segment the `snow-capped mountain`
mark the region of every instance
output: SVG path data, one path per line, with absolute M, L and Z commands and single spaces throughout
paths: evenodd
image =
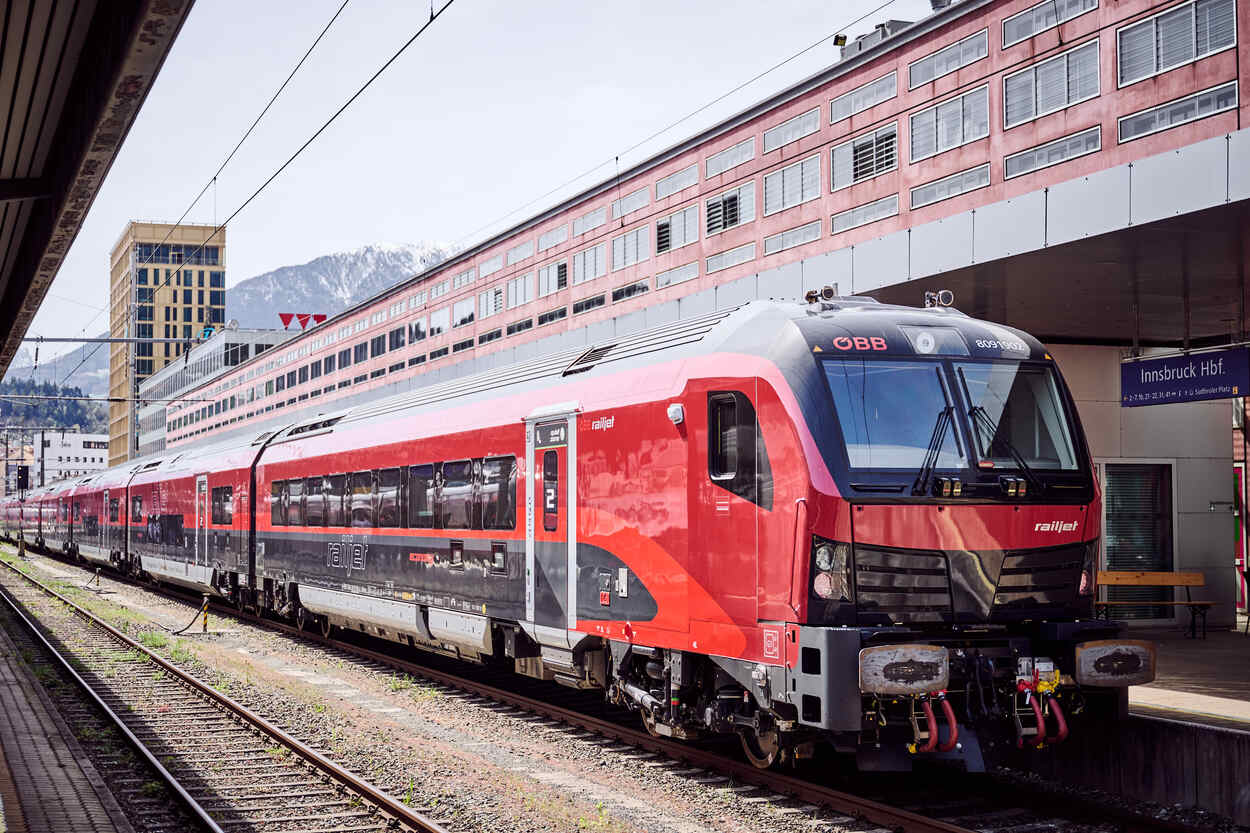
M 281 328 L 280 312 L 334 314 L 446 259 L 452 252 L 451 247 L 435 244 L 396 246 L 367 246 L 354 251 L 324 255 L 304 264 L 283 267 L 242 281 L 227 290 L 227 319 L 237 319 L 242 328 Z

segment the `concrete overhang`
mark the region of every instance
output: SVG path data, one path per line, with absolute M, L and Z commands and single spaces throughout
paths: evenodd
M 194 0 L 85 0 L 75 3 L 35 0 L 11 5 L 0 26 L 0 120 L 6 141 L 0 147 L 0 377 L 7 369 L 79 229 Z
M 1014 325 L 1052 342 L 1184 347 L 1215 345 L 1245 338 L 1247 329 L 1246 236 L 1250 228 L 1250 130 L 1241 130 L 1066 182 L 829 253 L 830 275 L 857 294 L 868 294 L 890 303 L 919 304 L 925 291 L 944 287 L 955 292 L 956 306 L 969 314 Z

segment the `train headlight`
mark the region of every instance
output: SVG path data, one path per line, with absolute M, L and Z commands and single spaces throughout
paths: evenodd
M 820 599 L 854 601 L 851 572 L 850 545 L 844 542 L 834 542 L 816 538 L 813 543 L 813 564 L 812 591 Z

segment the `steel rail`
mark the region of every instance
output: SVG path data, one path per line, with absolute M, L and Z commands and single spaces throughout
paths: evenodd
M 199 803 L 193 798 L 144 743 L 136 736 L 119 716 L 105 702 L 90 684 L 80 676 L 63 654 L 54 647 L 39 628 L 27 617 L 16 602 L 7 592 L 0 590 L 0 596 L 11 611 L 42 646 L 45 651 L 57 661 L 63 671 L 68 674 L 97 707 L 158 774 L 167 787 L 174 792 L 185 807 L 212 833 L 224 833 L 223 829 L 214 821 Z
M 411 675 L 507 704 L 681 761 L 784 794 L 905 833 L 974 833 L 968 829 L 771 770 L 763 770 L 712 751 L 657 737 L 610 721 L 397 657 L 348 642 L 344 642 L 230 605 L 210 598 L 210 609 L 219 615 L 239 620 L 382 664 Z M 1115 805 L 1105 805 L 1090 799 L 1066 794 L 1062 799 L 1077 815 L 1121 824 L 1121 833 L 1202 833 L 1206 830 L 1183 822 L 1152 818 Z M 188 596 L 173 586 L 155 585 L 112 570 L 112 578 L 194 607 Z M 1054 795 L 1014 785 L 998 785 L 1006 792 L 1014 793 L 1023 805 L 1044 805 L 1055 800 Z M 82 564 L 68 559 L 62 552 L 48 555 L 80 568 Z M 881 816 L 868 813 L 880 809 Z
M 448 833 L 442 826 L 409 808 L 385 792 L 326 758 L 274 724 L 164 659 L 148 648 L 131 639 L 79 605 L 8 563 L 0 561 L 7 568 L 49 596 L 68 606 L 73 612 L 129 649 L 139 652 L 167 673 L 244 722 L 260 730 L 285 747 L 299 755 L 306 763 L 351 790 L 357 792 L 400 823 L 422 833 Z M 172 776 L 148 753 L 148 758 L 188 802 L 195 802 L 174 780 Z M 196 804 L 197 816 L 207 821 L 214 833 L 224 833 Z M 120 721 L 92 690 L 92 697 L 116 720 Z M 70 669 L 79 683 L 90 691 L 89 685 Z M 17 605 L 5 594 L 0 593 L 15 610 Z M 138 745 L 138 740 L 123 726 L 124 732 Z M 18 612 L 31 628 L 30 620 Z M 49 644 L 36 629 L 43 643 Z M 61 658 L 62 664 L 69 668 L 65 660 Z

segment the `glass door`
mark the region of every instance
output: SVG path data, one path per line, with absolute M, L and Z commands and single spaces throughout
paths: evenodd
M 1101 465 L 1104 503 L 1103 569 L 1110 571 L 1137 571 L 1152 572 L 1173 570 L 1174 537 L 1172 467 L 1169 463 L 1108 463 Z M 1103 591 L 1107 600 L 1142 602 L 1138 605 L 1117 606 L 1112 617 L 1124 620 L 1170 619 L 1174 616 L 1168 607 L 1150 603 L 1172 600 L 1173 587 L 1156 587 L 1106 586 Z

